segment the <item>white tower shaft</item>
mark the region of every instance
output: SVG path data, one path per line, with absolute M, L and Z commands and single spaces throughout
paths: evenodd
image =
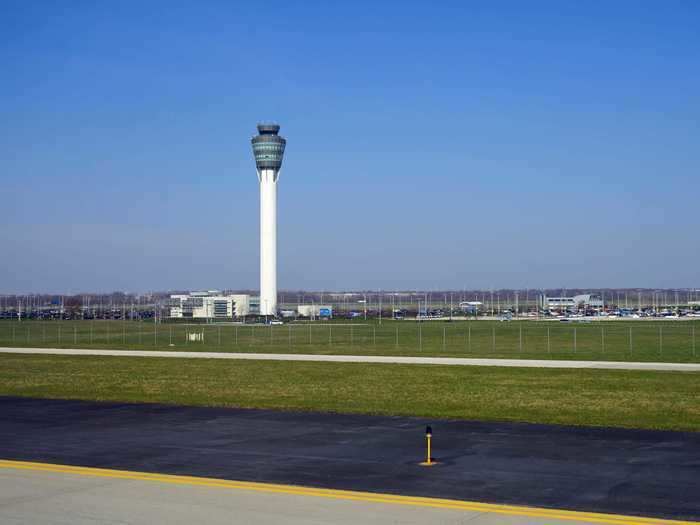
M 286 144 L 286 140 L 278 134 L 280 126 L 273 123 L 258 123 L 257 128 L 259 134 L 251 139 L 252 145 L 260 187 L 260 314 L 266 316 L 277 316 L 277 272 L 276 268 L 277 256 L 277 227 L 276 222 L 277 208 L 277 183 L 281 167 Z
M 277 221 L 276 217 L 277 207 L 277 185 L 278 171 L 273 169 L 262 169 L 258 171 L 260 183 L 260 311 L 262 315 L 276 315 L 277 309 L 277 270 L 276 266 L 277 260 Z

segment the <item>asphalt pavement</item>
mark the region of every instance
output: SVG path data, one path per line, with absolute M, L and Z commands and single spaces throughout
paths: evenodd
M 425 419 L 172 406 L 148 404 L 104 403 L 0 397 L 0 458 L 14 460 L 294 485 L 560 509 L 682 519 L 700 519 L 700 434 L 690 433 L 459 421 L 430 421 Z M 425 455 L 425 425 L 433 427 L 433 455 L 440 463 L 432 468 L 418 465 Z

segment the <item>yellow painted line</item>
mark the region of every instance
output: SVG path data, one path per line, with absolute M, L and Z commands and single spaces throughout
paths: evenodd
M 164 483 L 221 488 L 328 498 L 355 501 L 394 504 L 521 516 L 618 525 L 697 525 L 697 522 L 658 519 L 629 516 L 504 505 L 435 498 L 416 497 L 342 490 L 311 488 L 298 486 L 186 476 L 139 472 L 9 460 L 0 460 L 0 468 L 20 470 L 39 471 L 74 475 L 157 482 Z

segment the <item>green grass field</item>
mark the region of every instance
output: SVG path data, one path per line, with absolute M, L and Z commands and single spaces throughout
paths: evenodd
M 316 323 L 292 323 L 282 326 L 236 326 L 229 324 L 194 325 L 121 321 L 0 321 L 0 346 L 177 350 L 333 354 L 489 357 L 635 361 L 700 362 L 700 321 L 606 321 L 576 324 L 528 321 L 512 322 L 472 321 L 441 322 L 385 321 L 381 324 L 374 322 L 336 320 Z M 187 342 L 187 333 L 204 333 L 204 342 Z
M 0 395 L 106 401 L 151 402 L 187 405 L 220 406 L 418 416 L 496 421 L 507 421 L 696 431 L 700 431 L 700 373 L 593 370 L 534 369 L 485 367 L 453 367 L 413 365 L 199 360 L 179 360 L 156 358 L 45 356 L 0 354 Z

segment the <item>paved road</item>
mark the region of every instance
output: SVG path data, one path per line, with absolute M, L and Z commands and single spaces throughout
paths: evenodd
M 182 358 L 230 359 L 258 360 L 372 363 L 418 364 L 464 366 L 485 366 L 583 369 L 653 370 L 664 371 L 681 371 L 696 372 L 700 371 L 700 364 L 676 363 L 583 361 L 562 360 L 498 359 L 381 356 L 326 355 L 214 352 L 162 351 L 76 349 L 30 348 L 7 348 L 0 348 L 0 353 L 41 354 L 52 355 L 151 357 Z
M 234 483 L 221 480 L 196 479 L 171 476 L 155 476 L 139 473 L 56 467 L 48 465 L 9 464 L 0 460 L 0 522 L 7 524 L 59 524 L 82 525 L 104 523 L 152 524 L 157 523 L 181 524 L 202 523 L 212 524 L 253 523 L 261 525 L 293 524 L 390 524 L 423 525 L 427 524 L 526 525 L 545 523 L 552 525 L 580 524 L 661 525 L 661 521 L 649 522 L 621 516 L 592 516 L 562 511 L 549 511 L 542 509 L 506 507 L 357 493 L 338 493 L 292 487 Z
M 573 428 L 541 425 L 447 421 L 432 422 L 417 418 L 361 416 L 136 404 L 29 399 L 0 397 L 0 459 L 92 467 L 350 490 L 595 512 L 700 520 L 700 434 L 613 429 Z M 434 431 L 434 455 L 441 464 L 427 469 L 418 465 L 424 454 L 424 427 L 431 422 Z

